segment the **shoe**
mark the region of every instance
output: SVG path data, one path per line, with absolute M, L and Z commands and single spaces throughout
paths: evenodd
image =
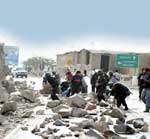
M 127 108 L 123 109 L 126 111 L 129 109 Z
M 149 110 L 145 110 L 144 112 L 147 113 L 145 112 L 149 112 Z

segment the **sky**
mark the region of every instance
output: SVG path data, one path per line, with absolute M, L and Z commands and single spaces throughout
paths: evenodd
M 43 56 L 47 57 L 56 58 L 56 54 L 66 52 L 72 50 L 79 50 L 83 48 L 94 49 L 118 50 L 125 51 L 138 51 L 146 52 L 150 50 L 149 46 L 150 30 L 150 7 L 149 9 L 150 1 L 148 0 L 0 0 L 1 5 L 0 12 L 0 42 L 3 42 L 7 45 L 15 45 L 20 47 L 21 62 L 29 57 L 34 56 Z

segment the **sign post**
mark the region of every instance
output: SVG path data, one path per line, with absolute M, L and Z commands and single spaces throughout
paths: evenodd
M 118 54 L 116 58 L 116 66 L 120 68 L 138 68 L 139 64 L 138 65 L 139 61 L 138 63 L 139 59 L 137 54 Z

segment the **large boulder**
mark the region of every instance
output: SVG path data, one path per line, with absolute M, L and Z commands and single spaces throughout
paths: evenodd
M 6 87 L 7 92 L 10 93 L 15 92 L 16 91 L 15 86 L 15 82 L 14 84 L 13 80 L 4 80 L 2 81 L 2 85 L 5 89 Z
M 26 89 L 27 90 L 22 90 L 21 93 L 21 97 L 22 97 L 27 100 L 33 103 L 36 101 L 37 96 L 36 95 L 32 90 Z
M 64 104 L 61 104 L 56 107 L 52 108 L 52 110 L 54 113 L 58 113 L 61 109 L 70 109 L 70 107 L 69 106 Z
M 17 110 L 17 106 L 16 102 L 7 102 L 5 103 L 4 103 L 1 109 L 0 113 L 3 114 L 4 114 L 11 111 L 13 112 Z
M 22 100 L 22 98 L 20 94 L 20 92 L 14 92 L 10 94 L 9 99 L 10 101 L 14 101 L 18 102 Z
M 79 108 L 73 107 L 71 112 L 71 116 L 76 117 L 82 117 L 88 114 L 86 110 Z
M 72 96 L 71 96 L 69 100 L 70 100 L 70 106 L 75 107 L 81 108 L 85 108 L 87 102 L 81 95 L 77 94 L 76 94 Z
M 60 111 L 59 109 L 58 115 L 59 113 L 62 117 L 63 118 L 69 118 L 67 117 L 71 116 L 71 109 L 61 109 Z
M 95 104 L 88 102 L 86 105 L 85 110 L 91 110 L 96 109 L 96 104 Z
M 92 137 L 90 138 L 94 137 L 96 139 L 104 139 L 106 138 L 102 135 L 103 134 L 98 131 L 94 129 L 90 128 L 86 133 L 86 135 Z
M 129 125 L 125 125 L 123 124 L 121 125 L 115 125 L 114 128 L 115 132 L 121 134 L 134 134 L 135 132 L 135 130 L 131 127 Z
M 62 103 L 61 102 L 60 100 L 52 100 L 48 102 L 47 105 L 48 108 L 53 108 L 58 106 Z
M 114 118 L 124 118 L 125 116 L 124 112 L 122 111 L 118 108 L 113 108 L 109 113 L 109 115 L 113 117 Z
M 108 130 L 109 130 L 109 126 L 107 122 L 106 123 L 106 119 L 102 117 L 101 119 L 95 122 L 96 127 L 95 127 L 99 132 L 103 133 Z
M 95 123 L 93 119 L 85 119 L 87 120 L 82 120 L 79 124 L 78 122 L 79 127 L 84 129 L 95 128 Z
M 8 101 L 8 98 L 9 96 L 5 88 L 0 86 L 0 103 L 3 103 Z
M 144 120 L 134 120 L 133 123 L 134 128 L 142 128 L 145 124 Z

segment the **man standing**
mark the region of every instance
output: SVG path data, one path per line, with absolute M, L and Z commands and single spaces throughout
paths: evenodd
M 90 80 L 87 74 L 87 72 L 88 71 L 84 70 L 84 74 L 82 80 L 82 93 L 88 93 L 88 86 L 90 82 Z
M 146 107 L 144 112 L 149 112 L 150 108 L 150 68 L 146 68 L 145 71 L 145 75 L 143 80 L 144 82 L 144 86 L 141 97 L 142 101 L 145 103 Z
M 92 76 L 91 78 L 91 82 L 92 92 L 95 93 L 96 86 L 96 82 L 98 78 L 98 75 L 96 71 Z
M 71 82 L 71 85 L 72 95 L 76 93 L 79 93 L 81 91 L 82 85 L 82 75 L 80 71 L 77 71 L 75 75 L 74 74 L 73 78 Z
M 142 68 L 142 72 L 139 74 L 138 79 L 139 93 L 139 98 L 141 101 L 141 97 L 142 91 L 144 87 L 144 80 L 145 72 L 145 68 Z

